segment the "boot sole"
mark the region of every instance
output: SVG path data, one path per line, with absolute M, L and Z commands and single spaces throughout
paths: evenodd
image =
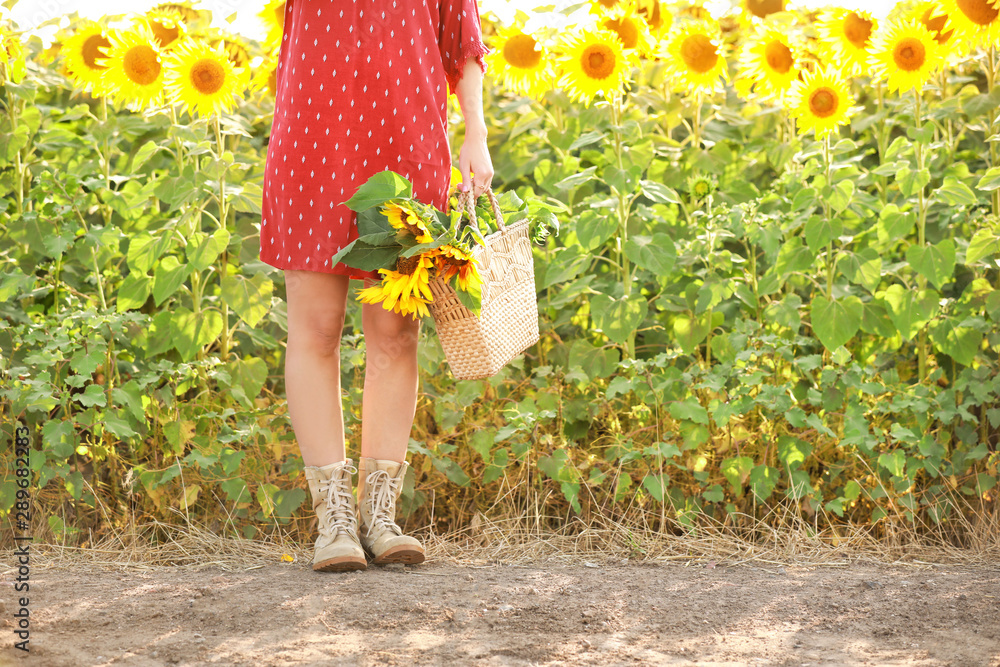
M 373 559 L 373 564 L 379 565 L 400 563 L 405 564 L 416 564 L 424 562 L 425 556 L 424 551 L 413 548 L 412 546 L 401 545 L 396 547 L 392 547 L 388 549 L 377 558 Z
M 363 558 L 359 559 L 349 556 L 336 557 L 338 558 L 329 559 L 313 565 L 313 570 L 320 572 L 341 572 L 363 570 L 367 568 L 367 561 Z

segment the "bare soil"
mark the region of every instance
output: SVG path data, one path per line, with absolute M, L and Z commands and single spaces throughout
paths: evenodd
M 377 567 L 349 574 L 314 573 L 307 563 L 277 563 L 246 570 L 167 568 L 34 567 L 31 572 L 29 655 L 13 649 L 14 571 L 8 568 L 0 578 L 0 664 L 60 666 L 105 665 L 461 665 L 939 665 L 1000 667 L 1000 568 L 919 565 L 767 566 L 600 561 L 564 566 L 547 562 L 532 566 L 464 566 L 434 559 L 421 565 Z

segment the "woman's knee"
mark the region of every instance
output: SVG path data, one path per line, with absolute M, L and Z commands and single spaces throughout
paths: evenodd
M 366 345 L 369 349 L 373 348 L 389 354 L 395 354 L 415 349 L 419 335 L 420 320 L 415 320 L 410 316 L 401 315 L 388 311 L 377 305 L 365 306 L 367 310 L 363 313 L 363 322 Z
M 346 296 L 339 293 L 340 282 L 322 278 L 322 274 L 302 278 L 302 282 L 292 281 L 296 284 L 288 290 L 288 321 L 289 343 L 306 347 L 313 354 L 326 357 L 334 357 L 339 355 L 341 340 L 346 312 Z

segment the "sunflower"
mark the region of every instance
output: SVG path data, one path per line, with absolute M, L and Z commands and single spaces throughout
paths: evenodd
M 636 5 L 638 13 L 642 15 L 652 34 L 657 37 L 664 34 L 669 31 L 673 23 L 673 16 L 665 4 L 659 0 L 636 0 Z
M 130 30 L 113 30 L 109 34 L 112 45 L 108 50 L 108 58 L 97 59 L 107 67 L 103 76 L 105 94 L 135 111 L 159 104 L 162 99 L 164 75 L 159 46 L 155 36 L 146 24 L 138 22 Z
M 266 50 L 278 51 L 283 37 L 284 28 L 285 0 L 269 0 L 263 8 L 257 15 L 263 22 L 265 29 L 264 45 Z
M 704 6 L 704 0 L 692 0 L 688 2 L 683 2 L 676 6 L 676 15 L 683 18 L 701 21 L 713 21 L 714 19 L 709 9 Z
M 24 78 L 26 70 L 26 58 L 21 38 L 0 26 L 0 61 L 4 66 L 6 73 L 0 77 L 1 82 L 4 76 L 9 79 L 12 83 L 17 84 Z
M 948 15 L 947 27 L 955 30 L 955 38 L 963 43 L 966 49 L 970 51 L 980 46 L 1000 46 L 1000 0 L 940 0 L 943 10 Z
M 382 211 L 389 221 L 393 228 L 406 231 L 413 235 L 418 243 L 427 243 L 433 241 L 433 237 L 425 221 L 407 205 L 390 203 L 385 206 Z
M 277 60 L 273 55 L 268 55 L 263 57 L 259 57 L 254 60 L 255 65 L 251 66 L 252 77 L 249 84 L 249 91 L 254 92 L 266 90 L 271 97 L 276 97 L 277 93 Z
M 449 190 L 448 197 L 450 198 L 457 195 L 458 191 L 458 187 L 463 181 L 463 176 L 461 171 L 456 167 L 452 165 L 451 169 Z
M 867 74 L 868 58 L 871 52 L 872 39 L 878 26 L 877 21 L 867 11 L 833 8 L 823 12 L 817 26 L 817 30 L 820 47 L 820 54 L 827 65 L 835 64 L 845 76 Z
M 946 29 L 945 27 L 948 22 L 948 16 L 941 8 L 939 3 L 932 0 L 923 0 L 915 5 L 905 14 L 906 18 L 916 19 L 926 27 L 933 35 L 938 44 L 943 47 L 948 46 L 955 34 L 954 29 Z
M 489 68 L 507 89 L 519 94 L 535 98 L 539 97 L 552 86 L 553 72 L 551 58 L 532 35 L 524 32 L 522 26 L 510 26 L 499 31 L 492 45 L 492 50 L 485 58 Z
M 802 78 L 793 82 L 788 98 L 789 112 L 791 116 L 797 119 L 799 133 L 804 134 L 814 129 L 817 141 L 833 132 L 841 125 L 846 124 L 853 113 L 852 105 L 854 101 L 851 95 L 848 81 L 840 76 L 831 68 L 817 70 L 805 73 Z
M 481 291 L 482 278 L 479 272 L 477 262 L 471 253 L 461 248 L 449 244 L 445 244 L 426 253 L 434 259 L 438 276 L 447 282 L 453 276 L 457 275 L 457 282 L 460 290 L 473 293 Z
M 213 49 L 204 43 L 188 40 L 166 54 L 166 89 L 172 103 L 181 105 L 192 114 L 209 115 L 227 112 L 233 108 L 247 86 L 248 68 L 235 68 L 220 47 Z
M 643 56 L 650 55 L 653 49 L 653 38 L 645 22 L 639 15 L 634 0 L 630 0 L 626 2 L 621 2 L 612 9 L 606 12 L 598 21 L 598 28 L 613 32 L 619 38 L 625 50 L 632 50 Z
M 221 43 L 227 57 L 234 67 L 248 67 L 250 64 L 250 55 L 245 43 L 241 37 L 218 30 L 213 30 L 209 33 L 205 33 L 202 37 L 207 44 L 214 49 Z
M 589 104 L 599 92 L 608 98 L 621 93 L 627 87 L 634 57 L 626 54 L 618 38 L 604 30 L 584 30 L 580 36 L 569 36 L 564 43 L 560 63 L 563 74 L 559 82 L 565 89 L 571 99 Z
M 86 91 L 90 91 L 96 96 L 104 95 L 102 77 L 107 67 L 97 59 L 107 57 L 107 51 L 112 45 L 104 28 L 95 21 L 85 20 L 79 30 L 66 40 L 62 48 L 65 59 L 66 68 L 73 83 Z
M 170 14 L 176 17 L 189 29 L 193 29 L 211 23 L 211 12 L 207 10 L 203 10 L 195 9 L 189 1 L 171 2 L 160 3 L 149 10 L 149 13 L 159 13 Z
M 786 0 L 740 0 L 738 4 L 739 6 L 739 12 L 737 19 L 739 26 L 746 30 L 763 21 L 772 15 L 786 10 Z
M 379 273 L 383 276 L 382 283 L 362 290 L 357 298 L 364 303 L 374 304 L 381 303 L 383 308 L 403 315 L 422 316 L 430 316 L 426 304 L 434 299 L 429 287 L 430 270 L 434 265 L 433 259 L 423 254 L 397 260 L 396 270 L 379 269 Z
M 930 77 L 943 63 L 943 55 L 940 47 L 933 35 L 924 25 L 913 19 L 891 21 L 876 35 L 872 48 L 870 60 L 872 75 L 880 80 L 886 80 L 889 91 L 897 90 L 901 93 L 914 89 L 919 90 Z
M 134 23 L 144 23 L 152 32 L 161 50 L 165 50 L 176 45 L 186 33 L 185 24 L 175 12 L 160 10 L 151 10 L 144 15 L 135 17 Z
M 740 63 L 743 76 L 752 82 L 762 97 L 780 99 L 787 93 L 793 81 L 798 78 L 800 70 L 797 60 L 797 50 L 790 39 L 784 31 L 773 25 L 769 25 L 759 29 L 754 36 L 745 43 L 740 56 Z
M 703 21 L 689 21 L 667 37 L 665 47 L 666 53 L 661 56 L 666 60 L 668 72 L 674 78 L 678 90 L 711 92 L 719 87 L 719 78 L 728 79 L 727 67 L 720 30 L 717 24 Z

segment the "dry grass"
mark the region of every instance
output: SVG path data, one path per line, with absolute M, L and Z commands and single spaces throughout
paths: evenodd
M 690 529 L 667 520 L 672 532 L 656 530 L 645 519 L 662 520 L 633 511 L 629 520 L 595 517 L 587 524 L 575 517 L 556 531 L 543 526 L 560 525 L 557 518 L 530 512 L 489 517 L 478 513 L 467 528 L 440 535 L 427 528 L 412 531 L 424 541 L 429 559 L 467 565 L 575 564 L 621 562 L 677 562 L 688 565 L 712 562 L 729 566 L 751 563 L 761 565 L 842 566 L 860 562 L 920 565 L 942 564 L 974 566 L 1000 565 L 1000 517 L 996 512 L 959 519 L 964 525 L 951 527 L 949 534 L 915 530 L 899 522 L 884 524 L 878 531 L 857 525 L 816 533 L 811 526 L 792 515 L 765 518 L 739 517 L 740 525 L 722 525 L 706 516 L 697 517 L 698 526 Z M 86 548 L 47 543 L 33 542 L 32 563 L 44 569 L 91 567 L 150 571 L 159 567 L 192 568 L 215 566 L 228 571 L 242 571 L 280 562 L 311 562 L 312 543 L 298 543 L 283 529 L 251 540 L 220 535 L 177 511 L 179 524 L 151 521 L 138 525 L 128 521 L 129 529 L 110 533 Z M 966 543 L 956 547 L 954 532 L 959 529 Z

